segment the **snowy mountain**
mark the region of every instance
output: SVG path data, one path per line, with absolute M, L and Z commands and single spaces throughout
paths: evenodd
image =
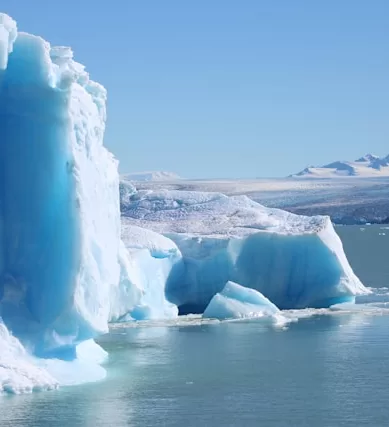
M 180 176 L 172 172 L 164 171 L 145 171 L 143 172 L 137 172 L 125 174 L 121 176 L 121 179 L 125 181 L 174 181 L 182 178 Z
M 383 158 L 370 154 L 368 154 L 354 161 L 336 161 L 320 167 L 309 167 L 290 177 L 318 178 L 328 178 L 351 177 L 389 177 L 389 155 Z

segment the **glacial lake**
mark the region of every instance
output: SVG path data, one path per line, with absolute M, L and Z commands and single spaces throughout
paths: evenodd
M 294 320 L 282 328 L 259 321 L 219 322 L 204 322 L 197 317 L 186 317 L 173 322 L 115 326 L 99 343 L 111 354 L 106 367 L 108 374 L 107 379 L 101 382 L 28 395 L 0 397 L 0 427 L 59 426 L 69 427 L 128 426 L 178 426 L 182 427 L 223 426 L 278 426 L 325 427 L 354 426 L 385 427 L 389 425 L 388 385 L 389 369 L 389 229 L 384 226 L 345 226 L 335 228 L 343 241 L 346 252 L 354 269 L 366 286 L 377 288 L 373 297 L 362 300 L 355 311 L 305 310 L 287 313 Z

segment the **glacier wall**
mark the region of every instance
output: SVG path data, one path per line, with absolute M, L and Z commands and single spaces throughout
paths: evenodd
M 128 254 L 122 246 L 120 234 L 119 182 L 116 159 L 103 147 L 106 112 L 106 90 L 100 85 L 91 81 L 83 66 L 74 61 L 71 48 L 54 47 L 39 37 L 17 31 L 16 23 L 6 15 L 0 13 L 0 316 L 11 331 L 37 355 L 58 357 L 71 359 L 75 357 L 77 344 L 106 332 L 115 300 L 113 296 L 121 294 L 122 278 L 127 275 L 126 266 Z M 143 291 L 132 283 L 126 283 L 126 300 L 122 310 L 130 310 L 139 304 Z

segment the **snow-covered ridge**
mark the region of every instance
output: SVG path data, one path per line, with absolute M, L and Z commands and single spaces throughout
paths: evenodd
M 121 175 L 121 180 L 126 181 L 176 181 L 182 178 L 174 172 L 162 171 L 145 171 L 143 172 L 137 172 L 129 173 Z
M 318 167 L 309 167 L 290 177 L 321 178 L 357 177 L 389 177 L 389 155 L 381 158 L 372 154 L 368 154 L 354 161 L 336 161 L 326 165 Z

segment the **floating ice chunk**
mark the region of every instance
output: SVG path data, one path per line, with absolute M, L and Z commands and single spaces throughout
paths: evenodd
M 246 318 L 270 316 L 280 313 L 280 310 L 270 301 L 259 292 L 255 290 L 244 287 L 230 281 L 225 286 L 222 291 L 214 296 L 205 310 L 202 317 L 211 318 L 216 318 L 220 320 L 224 319 L 239 318 Z
M 312 307 L 328 307 L 336 303 L 353 301 L 355 295 L 369 293 L 352 271 L 344 253 L 341 241 L 337 235 L 329 218 L 320 216 L 312 217 L 299 216 L 277 209 L 269 209 L 243 196 L 226 196 L 222 194 L 185 191 L 137 191 L 123 214 L 122 222 L 149 228 L 165 235 L 174 241 L 183 255 L 185 268 L 184 276 L 175 278 L 167 283 L 166 293 L 169 300 L 179 306 L 181 313 L 202 313 L 216 293 L 221 292 L 226 282 L 230 280 L 259 291 L 282 309 Z

